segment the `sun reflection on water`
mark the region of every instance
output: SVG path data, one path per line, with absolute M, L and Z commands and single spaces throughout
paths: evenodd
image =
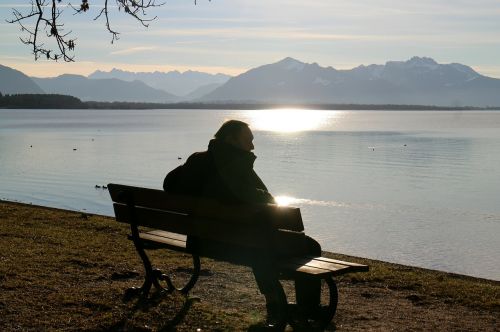
M 302 198 L 298 198 L 284 195 L 279 195 L 274 197 L 275 201 L 278 206 L 294 206 L 298 207 L 306 205 L 313 206 L 333 207 L 344 208 L 352 208 L 354 207 L 366 209 L 380 209 L 381 206 L 370 204 L 355 204 L 344 202 L 333 201 L 315 200 Z
M 246 116 L 248 116 L 250 125 L 253 129 L 265 131 L 284 132 L 294 132 L 314 130 L 319 130 L 332 124 L 339 116 L 343 112 L 336 111 L 306 110 L 302 109 L 272 109 L 268 110 L 257 110 L 247 111 Z

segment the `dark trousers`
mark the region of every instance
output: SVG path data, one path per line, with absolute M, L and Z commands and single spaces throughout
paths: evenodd
M 262 294 L 266 295 L 266 299 L 274 297 L 273 295 L 279 296 L 279 294 L 272 294 L 281 289 L 278 273 L 276 270 L 271 260 L 264 260 L 252 267 L 255 278 L 260 291 Z M 295 279 L 295 284 L 296 300 L 298 305 L 305 308 L 315 308 L 320 304 L 321 286 L 321 279 L 304 277 Z M 321 247 L 319 243 L 310 237 L 305 236 L 305 245 L 303 245 L 303 255 L 321 256 Z

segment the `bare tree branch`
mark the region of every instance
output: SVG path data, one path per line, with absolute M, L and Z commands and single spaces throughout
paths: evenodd
M 62 59 L 68 62 L 74 61 L 75 38 L 70 38 L 71 31 L 64 33 L 64 23 L 60 22 L 62 12 L 61 7 L 71 7 L 75 14 L 87 13 L 90 7 L 89 0 L 81 0 L 81 4 L 77 7 L 75 7 L 69 3 L 64 4 L 62 0 L 30 0 L 31 4 L 31 11 L 22 13 L 16 9 L 12 9 L 13 19 L 6 22 L 11 23 L 15 23 L 19 24 L 21 31 L 25 36 L 20 38 L 21 42 L 31 47 L 36 60 L 43 56 L 50 60 L 57 60 Z M 111 43 L 119 39 L 119 32 L 112 28 L 109 16 L 111 7 L 110 2 L 113 1 L 117 10 L 131 16 L 143 26 L 148 27 L 150 22 L 156 19 L 156 16 L 151 18 L 147 17 L 147 11 L 154 8 L 164 5 L 164 3 L 157 3 L 157 0 L 104 0 L 104 5 L 94 20 L 104 18 L 107 31 L 112 35 Z M 46 46 L 44 42 L 49 40 L 54 43 L 54 47 Z

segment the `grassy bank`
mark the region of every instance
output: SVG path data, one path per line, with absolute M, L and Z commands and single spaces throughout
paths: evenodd
M 202 274 L 188 301 L 178 294 L 167 295 L 145 304 L 123 301 L 124 289 L 141 284 L 142 266 L 132 245 L 127 239 L 128 228 L 111 218 L 14 203 L 0 202 L 0 331 L 21 330 L 103 330 L 226 331 L 243 331 L 257 328 L 265 317 L 264 299 L 259 293 L 249 269 L 206 259 L 202 261 Z M 493 331 L 499 328 L 500 306 L 500 282 L 491 281 L 335 254 L 327 254 L 333 257 L 369 264 L 371 272 L 344 276 L 338 280 L 340 297 L 337 315 L 328 330 L 348 331 L 365 330 L 476 330 Z M 189 258 L 169 251 L 154 251 L 152 255 L 153 261 L 164 270 L 181 273 L 189 264 Z M 289 293 L 292 285 L 286 284 Z

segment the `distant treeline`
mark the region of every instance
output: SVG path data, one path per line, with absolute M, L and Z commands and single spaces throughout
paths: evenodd
M 298 109 L 331 110 L 500 110 L 500 107 L 474 107 L 470 106 L 460 107 L 450 107 L 427 105 L 408 105 L 386 104 L 295 104 L 273 103 L 264 103 L 248 102 L 244 103 L 236 102 L 188 102 L 166 103 L 121 102 L 102 102 L 90 101 L 88 102 L 83 102 L 89 109 L 208 109 L 248 110 L 273 109 L 287 109 L 285 108 Z
M 193 102 L 163 103 L 129 102 L 105 102 L 91 101 L 83 102 L 79 99 L 75 97 L 65 95 L 49 94 L 27 94 L 7 95 L 3 96 L 0 92 L 0 108 L 26 108 L 89 109 L 228 109 L 243 110 L 264 109 L 295 108 L 322 110 L 500 110 L 500 107 L 473 107 L 469 106 L 461 107 L 450 107 L 427 105 L 406 105 L 384 104 L 295 104 L 271 103 L 263 103 L 249 102 L 245 103 L 235 102 L 215 102 L 211 103 Z
M 54 94 L 24 94 L 2 95 L 0 92 L 0 108 L 26 108 L 33 109 L 31 108 L 40 109 L 75 109 L 88 108 L 80 99 L 71 96 Z

